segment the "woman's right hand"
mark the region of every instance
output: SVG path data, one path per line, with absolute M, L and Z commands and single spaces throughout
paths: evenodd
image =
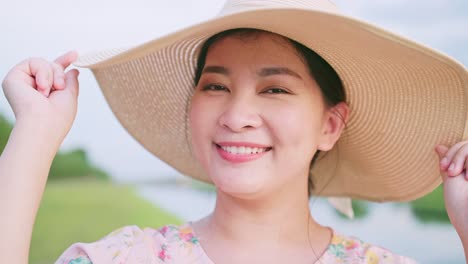
M 65 69 L 77 58 L 77 53 L 72 51 L 65 54 L 57 58 L 53 63 L 40 58 L 31 58 L 24 61 L 12 68 L 3 81 L 2 85 L 4 93 L 16 117 L 16 122 L 31 122 L 42 128 L 46 128 L 47 141 L 55 143 L 57 149 L 70 129 L 75 118 L 77 109 L 77 99 L 79 91 L 79 87 L 77 77 L 79 73 L 76 69 L 71 70 L 65 73 Z M 35 134 L 35 130 L 30 134 Z
M 70 129 L 76 115 L 78 91 L 78 70 L 71 70 L 65 73 L 65 69 L 77 58 L 76 52 L 68 52 L 52 62 L 37 58 L 28 59 L 13 67 L 6 76 L 2 84 L 4 93 L 16 117 L 16 122 L 6 146 L 0 156 L 0 210 L 3 214 L 0 218 L 0 247 L 1 263 L 28 263 L 28 251 L 35 218 L 44 189 L 53 159 L 63 140 Z

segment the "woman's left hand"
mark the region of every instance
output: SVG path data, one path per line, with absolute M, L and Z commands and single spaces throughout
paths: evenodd
M 440 160 L 440 168 L 443 180 L 444 198 L 447 212 L 450 219 L 461 239 L 464 245 L 466 252 L 468 244 L 468 161 L 468 141 L 462 141 L 449 148 L 443 145 L 438 145 L 435 149 L 439 156 Z

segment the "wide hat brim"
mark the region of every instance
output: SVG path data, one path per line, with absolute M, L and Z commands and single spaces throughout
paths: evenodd
M 83 56 L 74 65 L 91 68 L 111 109 L 126 130 L 145 148 L 183 174 L 206 182 L 210 181 L 192 153 L 188 123 L 189 103 L 194 84 L 193 79 L 197 56 L 201 45 L 208 37 L 225 30 L 236 28 L 256 28 L 280 34 L 297 41 L 317 52 L 333 66 L 343 80 L 351 111 L 350 118 L 344 133 L 333 149 L 320 157 L 312 171 L 314 185 L 313 194 L 323 196 L 342 196 L 375 201 L 406 201 L 418 198 L 430 192 L 441 183 L 438 161 L 434 148 L 436 144 L 452 145 L 466 137 L 467 126 L 468 74 L 464 66 L 436 51 L 357 19 L 326 11 L 289 8 L 258 9 L 224 15 L 129 49 L 116 49 Z

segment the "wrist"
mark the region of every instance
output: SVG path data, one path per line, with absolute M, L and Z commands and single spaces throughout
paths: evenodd
M 29 117 L 27 118 L 17 119 L 14 125 L 12 133 L 14 132 L 20 134 L 25 134 L 24 132 L 30 136 L 32 136 L 38 140 L 42 139 L 42 140 L 60 145 L 63 140 L 64 136 L 62 136 L 62 129 L 58 126 L 52 122 L 46 117 Z
M 53 158 L 58 150 L 63 140 L 58 136 L 54 132 L 52 128 L 45 123 L 40 120 L 36 119 L 20 119 L 15 122 L 14 126 L 9 139 L 6 147 L 7 149 L 10 144 L 14 145 L 14 148 L 26 148 L 31 150 L 30 153 L 34 153 L 42 155 L 46 155 L 43 157 L 49 157 Z

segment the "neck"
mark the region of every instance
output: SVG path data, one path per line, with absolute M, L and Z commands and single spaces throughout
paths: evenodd
M 238 245 L 245 247 L 263 245 L 270 248 L 273 246 L 294 246 L 303 245 L 310 242 L 310 236 L 315 236 L 312 234 L 318 234 L 318 229 L 324 229 L 314 220 L 310 214 L 307 188 L 296 188 L 293 186 L 285 186 L 276 193 L 253 199 L 242 199 L 225 193 L 219 190 L 217 195 L 216 206 L 213 213 L 204 220 L 210 231 L 212 237 Z M 307 183 L 299 182 L 296 186 L 307 186 Z

